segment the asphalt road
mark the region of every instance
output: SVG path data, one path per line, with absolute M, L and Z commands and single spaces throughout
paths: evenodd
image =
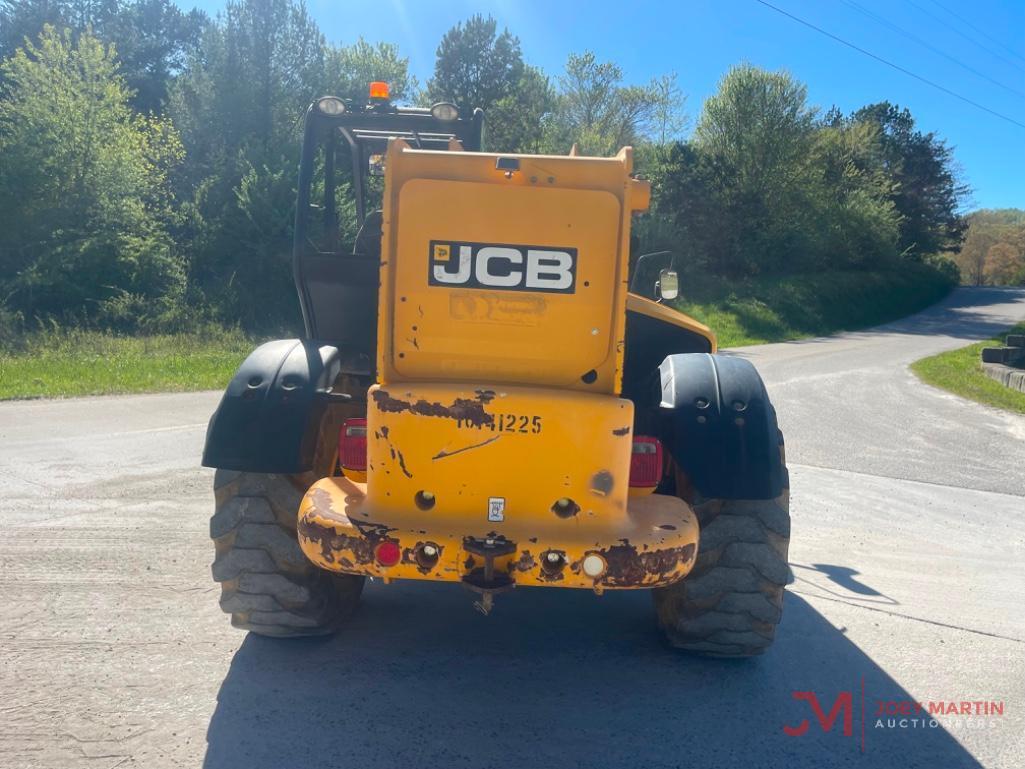
M 840 337 L 738 350 L 761 367 L 786 431 L 793 492 L 792 587 L 776 645 L 765 657 L 740 663 L 683 657 L 661 645 L 646 594 L 521 589 L 501 598 L 488 619 L 472 610 L 470 596 L 458 587 L 414 583 L 368 586 L 363 606 L 344 633 L 328 640 L 277 642 L 234 631 L 217 608 L 207 533 L 211 472 L 197 468 L 206 423 L 218 393 L 0 403 L 0 767 L 290 768 L 497 767 L 1023 767 L 1025 751 L 1025 419 L 970 404 L 918 383 L 905 367 L 912 360 L 983 337 L 1025 316 L 1025 290 L 959 290 L 942 305 L 894 325 Z M 1003 702 L 1003 715 L 888 718 L 877 721 L 878 702 Z M 837 719 L 829 733 L 795 692 L 815 691 L 825 716 L 839 700 Z M 845 730 L 845 692 L 850 696 L 850 735 Z M 808 720 L 802 737 L 782 732 Z

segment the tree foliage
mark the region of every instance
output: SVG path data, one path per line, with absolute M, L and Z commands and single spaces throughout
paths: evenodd
M 169 84 L 182 67 L 188 53 L 195 48 L 207 18 L 198 9 L 185 14 L 170 0 L 4 0 L 0 0 L 0 59 L 7 59 L 28 40 L 34 40 L 48 24 L 58 29 L 89 30 L 92 35 L 116 46 L 121 76 L 132 93 L 131 105 L 140 112 L 160 112 L 166 99 Z
M 675 73 L 633 83 L 619 65 L 587 51 L 570 55 L 562 72 L 548 74 L 524 60 L 519 39 L 489 16 L 474 15 L 441 37 L 433 73 L 422 90 L 397 45 L 360 38 L 347 47 L 331 44 L 299 0 L 230 0 L 216 18 L 181 11 L 172 0 L 0 0 L 0 315 L 59 316 L 116 326 L 186 323 L 202 317 L 261 330 L 298 329 L 299 315 L 289 266 L 302 116 L 314 98 L 329 94 L 360 102 L 370 81 L 385 80 L 398 103 L 455 102 L 465 116 L 484 108 L 486 151 L 566 154 L 575 143 L 583 154 L 612 155 L 625 145 L 635 146 L 637 170 L 653 182 L 652 208 L 634 226 L 636 250 L 671 249 L 685 272 L 726 278 L 893 266 L 907 260 L 944 264 L 955 254 L 968 280 L 988 283 L 1021 281 L 1022 223 L 996 211 L 972 218 L 964 251 L 958 255 L 965 225 L 958 213 L 965 191 L 956 174 L 952 149 L 938 136 L 918 130 L 909 111 L 883 101 L 845 115 L 834 108 L 822 116 L 793 75 L 741 65 L 730 70 L 700 111 L 693 134 Z
M 45 25 L 37 43 L 27 44 L 1 65 L 6 91 L 0 103 L 0 289 L 10 307 L 30 314 L 123 321 L 125 315 L 155 317 L 170 310 L 183 288 L 183 269 L 168 232 L 174 206 L 167 175 L 181 158 L 182 149 L 176 132 L 167 121 L 134 113 L 129 106 L 130 93 L 117 69 L 114 49 L 83 33 L 74 43 L 70 34 Z
M 524 66 L 519 40 L 505 29 L 499 34 L 494 18 L 475 15 L 464 23 L 459 23 L 444 35 L 438 47 L 434 75 L 427 83 L 427 94 L 430 102 L 449 101 L 455 103 L 465 115 L 478 107 L 487 111 L 498 102 L 511 94 L 519 84 L 524 72 Z
M 663 129 L 669 136 L 679 121 L 677 115 L 683 109 L 679 91 L 672 88 L 671 79 L 642 85 L 625 85 L 623 71 L 616 63 L 599 61 L 593 52 L 569 55 L 564 74 L 559 77 L 559 91 L 551 127 L 549 143 L 552 150 L 565 152 L 574 143 L 584 154 L 607 155 L 615 153 L 620 147 L 641 143 Z
M 1025 211 L 1018 209 L 980 210 L 967 216 L 966 237 L 958 253 L 952 255 L 960 268 L 963 281 L 970 285 L 1025 285 Z
M 893 181 L 890 197 L 901 216 L 898 245 L 900 252 L 919 257 L 943 251 L 955 251 L 962 238 L 965 224 L 957 212 L 959 202 L 967 193 L 967 188 L 957 179 L 951 148 L 934 134 L 918 131 L 910 111 L 887 102 L 865 106 L 854 112 L 848 121 L 870 123 L 878 128 L 884 160 Z

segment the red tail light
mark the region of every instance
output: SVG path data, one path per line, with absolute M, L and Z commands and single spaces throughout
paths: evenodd
M 631 487 L 653 488 L 659 484 L 663 474 L 663 460 L 662 445 L 658 439 L 650 436 L 635 436 L 633 442 L 629 483 Z
M 376 561 L 382 566 L 387 567 L 396 565 L 401 560 L 401 549 L 397 542 L 390 540 L 385 540 L 376 546 L 374 552 Z
M 338 449 L 339 465 L 344 469 L 365 471 L 367 466 L 367 436 L 366 418 L 352 418 L 346 420 L 340 429 L 338 441 Z

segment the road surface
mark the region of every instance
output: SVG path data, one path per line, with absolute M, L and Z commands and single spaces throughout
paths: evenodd
M 940 306 L 888 327 L 836 337 L 733 351 L 756 361 L 767 381 L 787 437 L 793 494 L 792 584 L 775 648 L 753 661 L 713 661 L 682 657 L 660 644 L 646 594 L 521 589 L 500 598 L 488 619 L 472 610 L 470 595 L 454 586 L 423 584 L 369 585 L 362 608 L 344 633 L 332 639 L 280 642 L 248 636 L 229 627 L 209 574 L 210 471 L 197 468 L 206 421 L 219 396 L 215 392 L 0 404 L 0 762 L 2 768 L 229 767 L 242 769 L 456 767 L 1002 767 L 1025 767 L 1025 419 L 968 403 L 918 383 L 905 364 L 990 334 L 1025 316 L 1025 290 L 959 290 Z M 922 718 L 910 703 L 1002 702 L 1003 714 Z M 825 718 L 838 702 L 837 719 L 828 733 L 797 692 L 815 692 Z M 913 715 L 875 717 L 880 701 Z

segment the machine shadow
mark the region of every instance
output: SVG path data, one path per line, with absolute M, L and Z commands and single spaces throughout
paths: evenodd
M 297 766 L 366 769 L 401 766 L 488 767 L 522 766 L 599 767 L 765 766 L 802 765 L 819 767 L 912 766 L 975 767 L 980 764 L 943 728 L 875 728 L 875 701 L 915 699 L 801 598 L 790 593 L 776 646 L 760 659 L 740 661 L 687 658 L 662 644 L 648 594 L 616 591 L 599 598 L 583 591 L 519 589 L 500 597 L 490 618 L 472 611 L 470 594 L 450 585 L 403 583 L 391 586 L 369 585 L 363 607 L 338 637 L 324 640 L 278 641 L 248 635 L 233 660 L 208 729 L 205 769 L 280 769 Z M 845 735 L 842 713 L 827 734 L 806 701 L 795 700 L 793 691 L 814 691 L 826 715 L 842 692 L 852 693 L 852 734 Z M 806 719 L 809 725 L 803 736 L 786 736 L 783 725 L 797 726 Z M 865 686 L 865 753 L 862 749 L 862 678 Z

